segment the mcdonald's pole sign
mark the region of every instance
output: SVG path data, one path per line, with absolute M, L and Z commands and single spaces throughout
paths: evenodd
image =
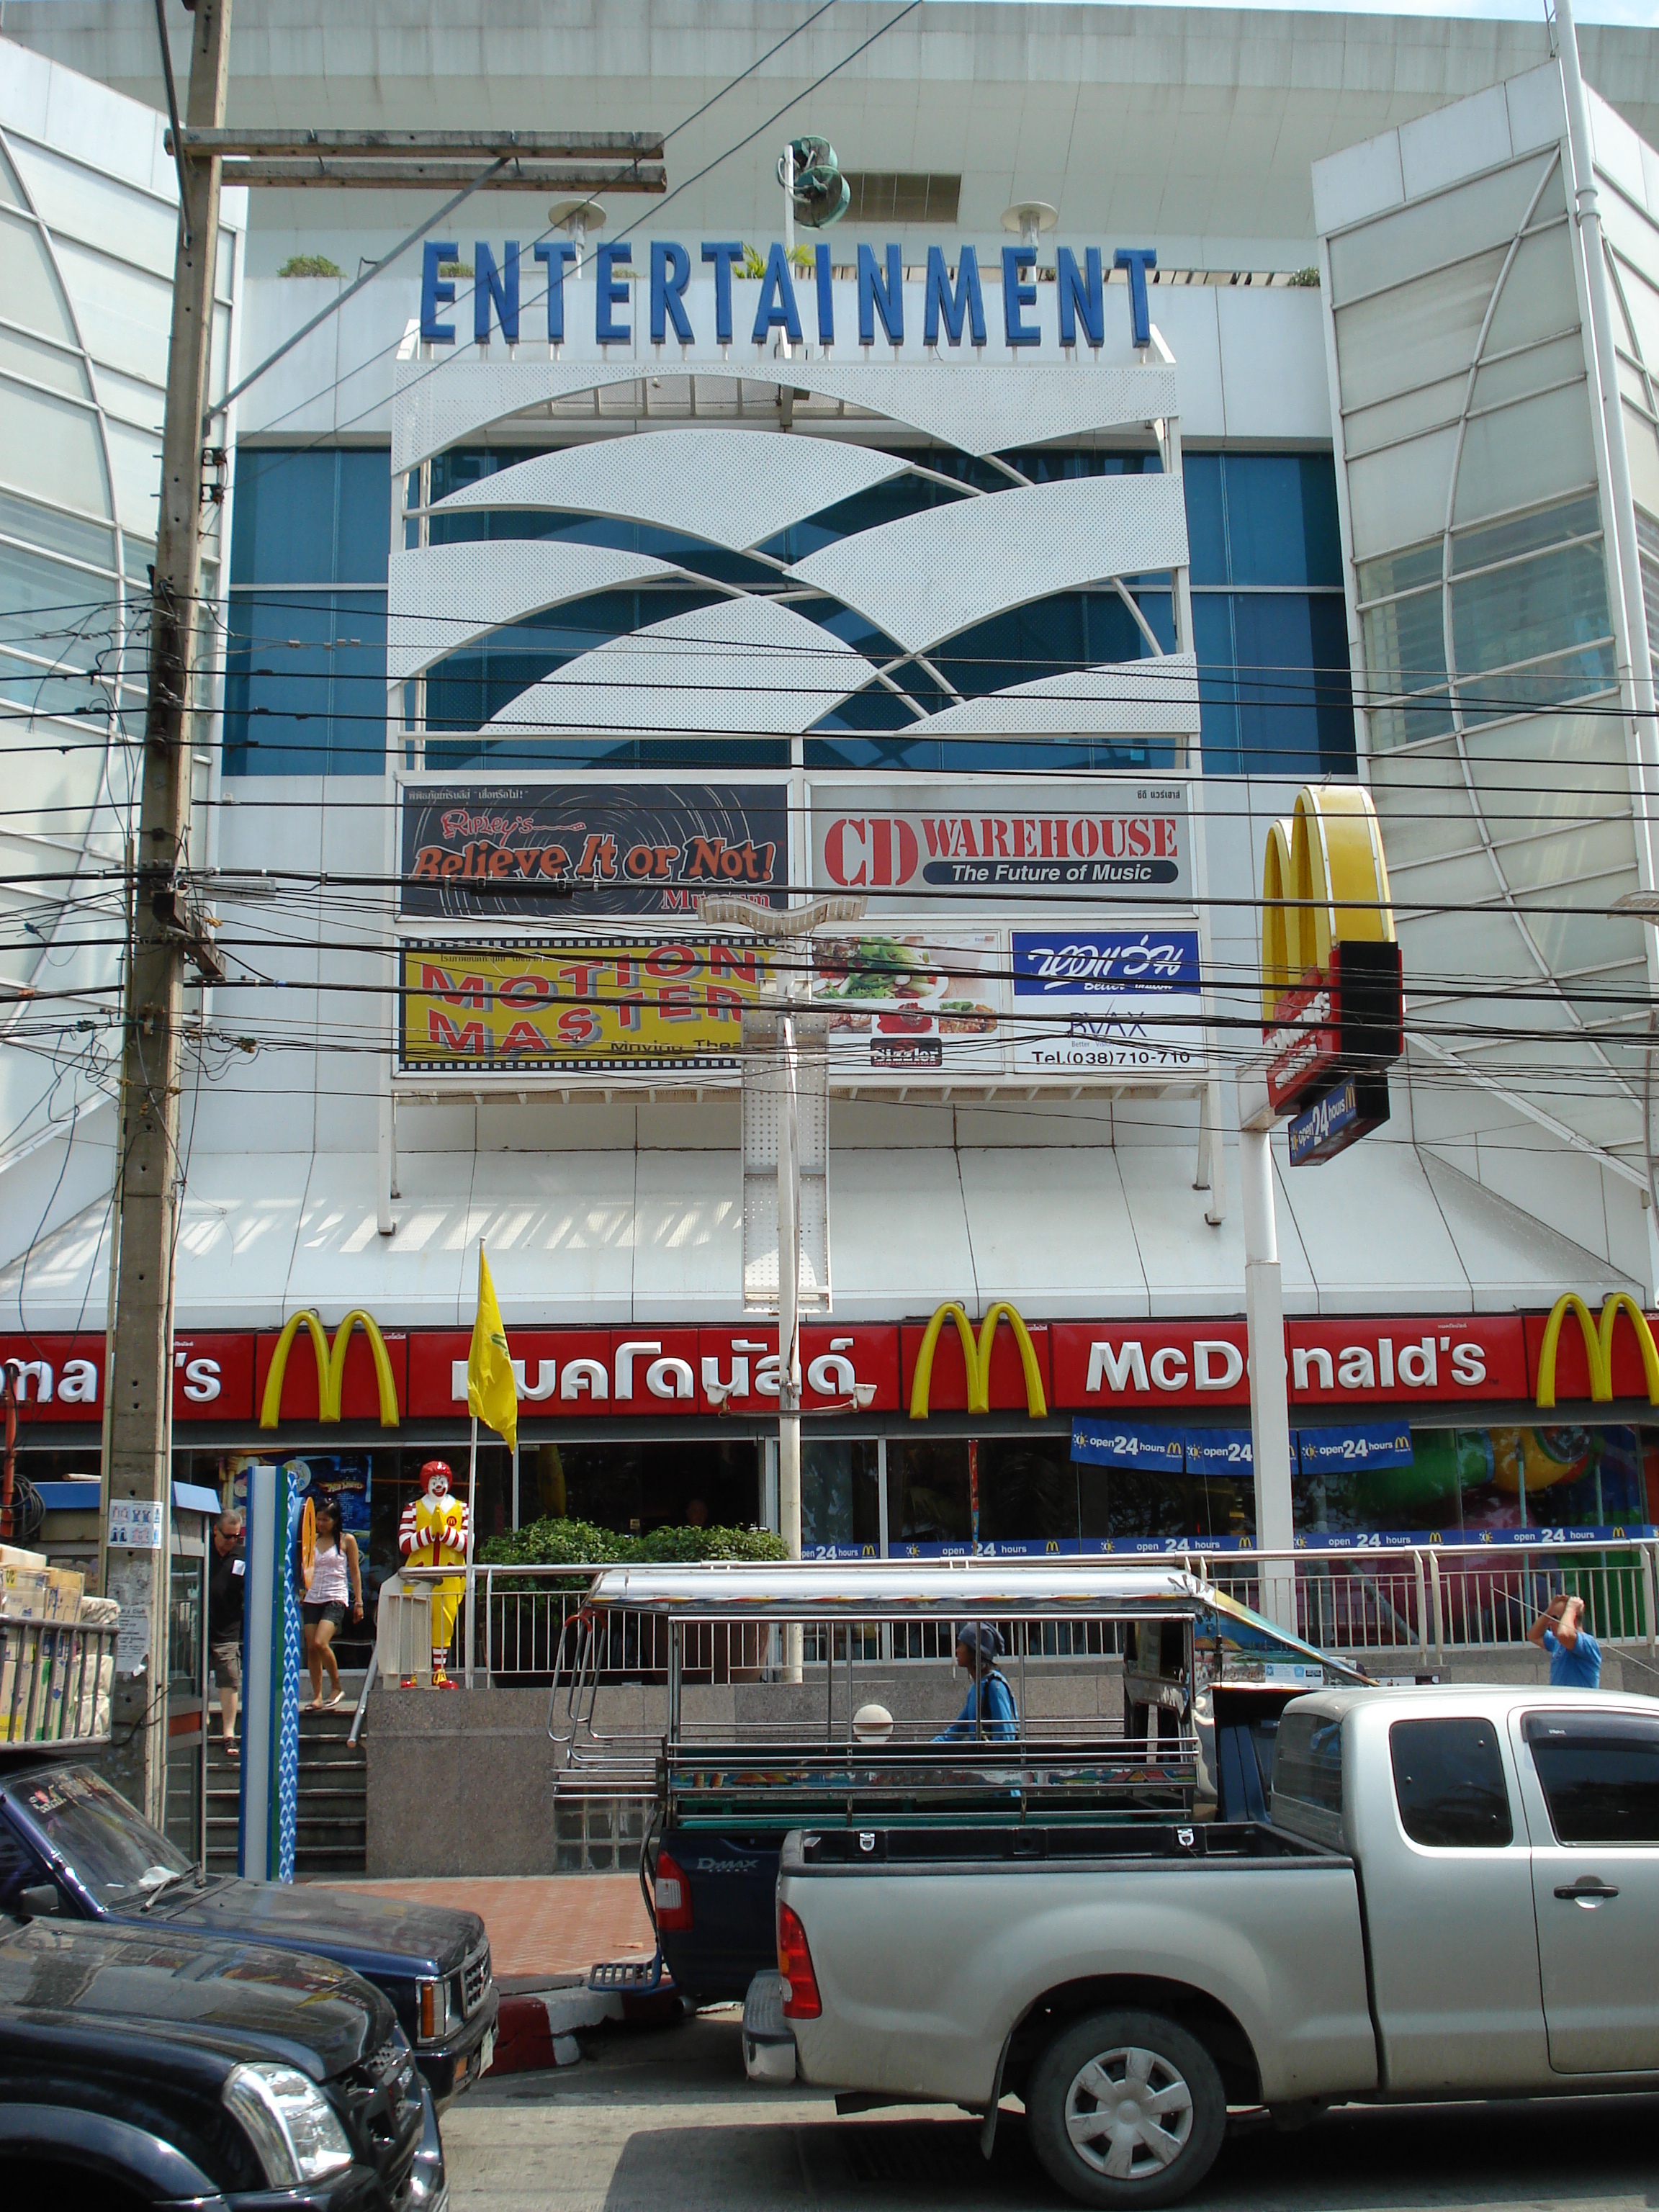
M 1538 1355 L 1535 1400 L 1540 1410 L 1556 1407 L 1558 1370 L 1563 1328 L 1570 1315 L 1577 1322 L 1583 1347 L 1592 1402 L 1610 1403 L 1614 1399 L 1613 1357 L 1617 1324 L 1621 1313 L 1627 1317 L 1633 1330 L 1650 1404 L 1659 1407 L 1659 1353 L 1650 1323 L 1634 1298 L 1626 1292 L 1611 1293 L 1604 1299 L 1599 1322 L 1593 1321 L 1587 1304 L 1577 1294 L 1568 1292 L 1557 1300 L 1547 1321 Z
M 259 1407 L 258 1423 L 261 1429 L 274 1430 L 278 1426 L 289 1353 L 298 1334 L 303 1328 L 310 1341 L 316 1368 L 319 1420 L 332 1425 L 341 1421 L 346 1360 L 354 1332 L 360 1326 L 367 1337 L 374 1371 L 380 1426 L 396 1429 L 399 1425 L 398 1395 L 392 1363 L 381 1330 L 372 1316 L 361 1309 L 346 1314 L 331 1340 L 318 1314 L 307 1309 L 289 1317 L 278 1337 L 271 1354 Z

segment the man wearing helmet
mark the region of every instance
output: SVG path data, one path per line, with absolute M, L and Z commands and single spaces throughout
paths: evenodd
M 411 1566 L 439 1566 L 464 1571 L 466 1557 L 467 1509 L 464 1502 L 451 1495 L 452 1472 L 447 1462 L 434 1458 L 420 1469 L 424 1492 L 405 1508 L 400 1523 L 399 1545 L 406 1564 Z M 463 1571 L 426 1585 L 431 1595 L 432 1648 L 432 1683 L 434 1687 L 453 1687 L 446 1664 L 460 1596 L 465 1585 Z

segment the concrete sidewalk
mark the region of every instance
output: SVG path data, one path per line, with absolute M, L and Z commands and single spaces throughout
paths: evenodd
M 583 1975 L 594 1962 L 650 1955 L 655 1942 L 636 1875 L 630 1874 L 356 1881 L 338 1887 L 477 1912 L 489 1930 L 494 1973 L 502 1989 L 542 1987 L 556 1978 Z

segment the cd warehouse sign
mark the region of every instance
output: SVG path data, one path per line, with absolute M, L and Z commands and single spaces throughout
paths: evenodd
M 918 806 L 915 784 L 875 787 L 815 787 L 812 796 L 813 880 L 818 889 L 868 893 L 890 904 L 907 895 L 950 894 L 1000 901 L 1027 897 L 1182 896 L 1192 894 L 1186 792 L 1182 785 L 1046 787 L 1036 805 L 1030 787 L 979 787 L 973 808 Z

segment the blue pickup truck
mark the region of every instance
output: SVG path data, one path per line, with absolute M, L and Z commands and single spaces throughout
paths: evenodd
M 440 2108 L 488 2070 L 493 2054 L 498 2003 L 484 1923 L 472 1913 L 320 1886 L 289 1887 L 206 1875 L 154 1828 L 91 1765 L 58 1761 L 25 1765 L 0 1777 L 0 1911 L 17 1911 L 23 1893 L 52 1884 L 58 1895 L 55 1917 L 152 1931 L 163 1925 L 179 1931 L 325 1956 L 354 1970 L 388 1997 Z M 38 1917 L 43 1907 L 37 1894 L 27 1909 Z

